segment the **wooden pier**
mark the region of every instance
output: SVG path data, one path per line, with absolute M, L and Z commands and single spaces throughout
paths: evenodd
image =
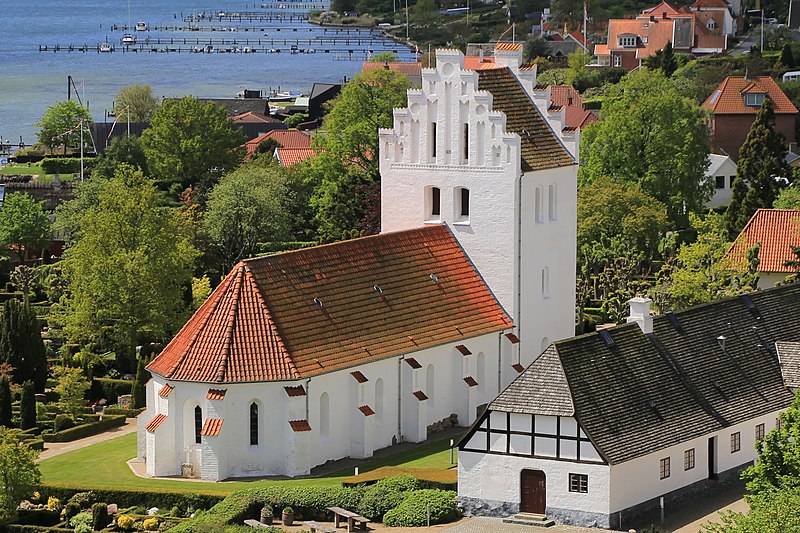
M 261 44 L 248 44 L 241 42 L 235 45 L 230 43 L 222 45 L 198 44 L 190 47 L 190 43 L 182 44 L 178 42 L 169 44 L 165 43 L 160 45 L 142 44 L 125 46 L 119 45 L 112 45 L 110 51 L 101 51 L 100 45 L 39 45 L 39 52 L 113 53 L 184 53 L 207 54 L 259 54 L 276 53 L 299 54 L 332 53 L 337 55 L 336 59 L 350 58 L 363 60 L 371 54 L 387 51 L 402 53 L 399 45 L 390 42 L 368 49 L 346 48 L 342 46 L 325 46 L 321 48 L 314 48 L 319 43 L 313 43 L 309 40 L 273 40 L 263 39 Z M 275 44 L 269 44 L 265 41 L 271 41 Z
M 293 33 L 312 32 L 321 32 L 335 34 L 366 34 L 376 36 L 385 36 L 385 32 L 381 30 L 372 28 L 342 28 L 302 27 L 298 28 L 275 26 L 235 26 L 231 27 L 219 26 L 202 26 L 190 24 L 188 25 L 157 25 L 151 26 L 149 31 L 178 32 L 252 32 L 256 33 L 271 32 Z M 130 27 L 126 25 L 116 25 L 111 25 L 111 31 L 134 32 L 136 27 Z M 143 33 L 139 31 L 139 36 Z

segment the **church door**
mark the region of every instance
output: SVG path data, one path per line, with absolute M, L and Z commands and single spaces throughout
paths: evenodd
M 546 484 L 544 472 L 537 470 L 523 470 L 521 474 L 521 493 L 520 512 L 526 513 L 545 514 L 546 500 Z

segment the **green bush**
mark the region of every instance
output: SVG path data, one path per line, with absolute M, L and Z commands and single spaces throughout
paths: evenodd
M 81 506 L 78 502 L 70 501 L 65 506 L 65 518 L 68 522 L 72 518 L 77 515 L 81 512 Z
M 406 474 L 396 476 L 379 481 L 370 487 L 366 488 L 357 508 L 358 512 L 371 520 L 381 522 L 385 514 L 390 510 L 400 505 L 403 501 L 405 497 L 405 492 L 415 490 L 419 488 L 419 482 L 413 476 Z
M 41 162 L 42 170 L 47 174 L 70 174 L 80 172 L 80 158 L 66 157 L 60 157 L 58 158 L 44 158 Z M 84 158 L 84 172 L 88 171 L 92 165 L 93 161 L 92 159 Z
M 427 525 L 427 511 L 430 510 L 430 524 L 438 524 L 452 522 L 460 516 L 456 504 L 457 493 L 450 491 L 445 491 L 433 489 L 426 489 L 409 492 L 399 506 L 387 512 L 384 517 L 384 525 L 391 527 L 419 527 Z
M 131 394 L 132 386 L 133 381 L 105 378 L 94 378 L 92 384 L 90 391 L 90 400 L 95 401 L 101 398 L 107 399 L 109 404 L 117 403 L 119 395 Z
M 43 434 L 43 438 L 45 442 L 68 442 L 97 434 L 112 428 L 124 425 L 125 421 L 125 416 L 121 415 L 105 415 L 103 419 L 98 421 L 79 425 L 68 429 L 51 434 Z
M 108 507 L 106 503 L 99 502 L 92 505 L 92 522 L 94 531 L 101 531 L 109 525 Z
M 73 419 L 69 415 L 65 414 L 60 414 L 55 417 L 54 426 L 54 430 L 57 432 L 69 429 L 74 427 L 75 423 Z
M 204 494 L 188 492 L 175 492 L 161 489 L 145 490 L 96 490 L 89 492 L 83 492 L 74 488 L 49 485 L 44 484 L 38 489 L 43 498 L 56 497 L 63 501 L 68 501 L 77 505 L 79 510 L 97 501 L 104 501 L 117 503 L 121 508 L 136 506 L 146 509 L 153 507 L 168 508 L 176 506 L 182 509 L 209 509 L 223 500 L 224 497 L 217 494 Z
M 69 525 L 74 528 L 77 532 L 78 528 L 84 526 L 89 528 L 89 531 L 91 531 L 93 521 L 93 517 L 91 513 L 87 512 L 82 512 L 72 517 L 69 521 Z
M 142 408 L 138 409 L 110 408 L 106 408 L 104 412 L 105 415 L 123 415 L 128 418 L 134 418 L 146 409 Z
M 378 481 L 376 486 L 384 487 L 388 489 L 392 489 L 403 492 L 407 491 L 418 490 L 420 487 L 420 480 L 409 474 L 400 474 L 402 475 L 395 476 Z

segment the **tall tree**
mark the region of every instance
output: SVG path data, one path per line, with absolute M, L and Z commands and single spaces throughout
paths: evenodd
M 93 343 L 95 351 L 112 351 L 131 369 L 135 346 L 150 341 L 167 339 L 180 324 L 185 305 L 183 297 L 190 282 L 196 251 L 190 242 L 187 228 L 177 212 L 159 207 L 159 194 L 153 183 L 131 167 L 122 164 L 113 179 L 100 183 L 97 193 L 97 203 L 88 209 L 79 221 L 82 230 L 78 240 L 65 252 L 64 269 L 69 281 L 69 293 L 62 316 L 69 341 L 81 344 Z
M 41 476 L 36 463 L 38 452 L 25 445 L 19 443 L 16 435 L 4 428 L 0 428 L 0 508 L 8 514 L 13 512 L 22 499 L 29 496 L 40 481 Z
M 673 48 L 672 42 L 668 41 L 664 47 L 651 56 L 647 58 L 646 63 L 649 68 L 654 69 L 660 69 L 666 77 L 671 77 L 678 67 Z
M 91 177 L 95 178 L 110 179 L 116 171 L 117 167 L 121 164 L 127 164 L 139 169 L 146 175 L 148 175 L 148 170 L 146 156 L 139 137 L 135 136 L 122 136 L 112 138 L 111 144 L 100 157 L 96 158 Z
M 286 170 L 276 165 L 266 166 L 246 165 L 226 176 L 213 188 L 208 200 L 208 211 L 204 222 L 207 233 L 216 252 L 221 260 L 222 273 L 226 273 L 240 260 L 255 255 L 259 242 L 287 240 L 289 229 L 289 218 L 283 201 L 288 195 Z
M 150 127 L 143 132 L 141 140 L 151 174 L 161 185 L 176 195 L 191 186 L 205 191 L 210 189 L 224 171 L 231 171 L 241 162 L 244 152 L 240 145 L 244 142 L 243 136 L 229 119 L 225 109 L 210 102 L 205 103 L 196 98 L 188 97 L 177 100 L 168 100 L 152 115 Z
M 26 262 L 30 251 L 41 251 L 49 242 L 51 235 L 51 222 L 45 211 L 41 202 L 37 202 L 29 195 L 25 193 L 12 193 L 6 197 L 0 209 L 0 250 L 12 250 L 21 262 Z
M 52 151 L 59 147 L 63 147 L 63 151 L 66 155 L 68 149 L 80 149 L 81 134 L 79 124 L 83 119 L 84 127 L 84 146 L 90 146 L 91 139 L 88 133 L 87 124 L 92 121 L 89 110 L 73 100 L 69 100 L 56 103 L 48 109 L 36 125 L 40 130 L 37 134 L 38 141 Z
M 135 377 L 132 388 L 132 408 L 136 409 L 146 407 L 146 383 L 151 378 L 145 367 L 147 363 L 144 356 L 140 356 L 138 362 Z
M 23 384 L 20 399 L 20 428 L 24 430 L 30 429 L 36 426 L 36 404 L 34 383 L 29 380 Z
M 0 315 L 0 361 L 8 363 L 14 368 L 13 381 L 20 384 L 31 379 L 38 390 L 43 391 L 47 376 L 47 366 L 46 353 L 38 320 L 34 311 L 28 303 L 12 299 L 4 302 L 2 315 Z
M 780 190 L 791 184 L 792 174 L 785 160 L 787 150 L 786 141 L 782 134 L 775 130 L 775 117 L 772 102 L 767 97 L 762 105 L 740 150 L 733 196 L 726 212 L 726 228 L 730 238 L 734 239 L 758 208 L 771 208 Z M 742 193 L 745 187 L 748 189 L 742 199 Z
M 57 381 L 57 385 L 53 390 L 59 397 L 57 404 L 59 410 L 70 415 L 74 421 L 81 414 L 85 401 L 85 396 L 90 387 L 89 382 L 84 375 L 82 370 L 79 368 L 60 366 L 54 370 L 54 376 Z
M 792 48 L 790 43 L 785 43 L 781 51 L 778 62 L 781 66 L 782 65 L 787 68 L 791 68 L 796 65 L 793 57 Z
M 116 116 L 121 122 L 125 122 L 128 118 L 130 112 L 130 122 L 148 122 L 158 107 L 158 99 L 153 95 L 151 86 L 148 84 L 135 84 L 120 89 L 117 94 L 114 103 L 114 111 Z
M 674 227 L 688 228 L 688 213 L 701 211 L 713 192 L 713 185 L 705 177 L 708 162 L 707 131 L 702 112 L 696 103 L 682 96 L 672 81 L 661 72 L 642 69 L 628 74 L 620 83 L 609 90 L 601 109 L 601 120 L 586 129 L 581 140 L 579 179 L 582 186 L 605 176 L 621 181 L 638 183 L 644 192 L 666 205 L 668 216 Z
M 8 428 L 12 428 L 12 399 L 9 379 L 5 376 L 0 376 L 0 426 Z

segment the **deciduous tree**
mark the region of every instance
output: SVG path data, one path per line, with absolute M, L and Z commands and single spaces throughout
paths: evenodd
M 57 385 L 53 390 L 58 394 L 59 398 L 57 404 L 59 410 L 70 415 L 74 421 L 81 414 L 85 401 L 85 394 L 90 389 L 90 384 L 80 368 L 61 366 L 55 368 L 53 375 L 57 381 Z
M 91 122 L 91 116 L 89 110 L 73 100 L 69 100 L 56 103 L 48 109 L 36 125 L 40 130 L 37 134 L 38 141 L 52 151 L 59 147 L 63 147 L 65 155 L 68 149 L 80 149 L 81 134 L 79 124 L 83 119 L 84 127 L 84 146 L 91 146 L 91 139 L 88 133 L 87 125 Z
M 128 118 L 128 113 L 130 113 L 130 122 L 148 122 L 158 107 L 159 103 L 157 98 L 153 95 L 151 86 L 148 84 L 136 84 L 124 87 L 119 90 L 114 101 L 114 111 L 116 116 L 119 121 L 124 123 Z
M 17 436 L 4 428 L 0 428 L 0 490 L 0 509 L 12 514 L 22 499 L 31 495 L 33 490 L 39 484 L 41 477 L 36 462 L 38 452 L 18 442 Z
M 41 202 L 36 202 L 30 195 L 23 193 L 12 193 L 6 197 L 0 209 L 0 250 L 12 250 L 21 262 L 26 262 L 30 251 L 41 251 L 49 242 L 51 235 L 51 222 L 45 211 Z

